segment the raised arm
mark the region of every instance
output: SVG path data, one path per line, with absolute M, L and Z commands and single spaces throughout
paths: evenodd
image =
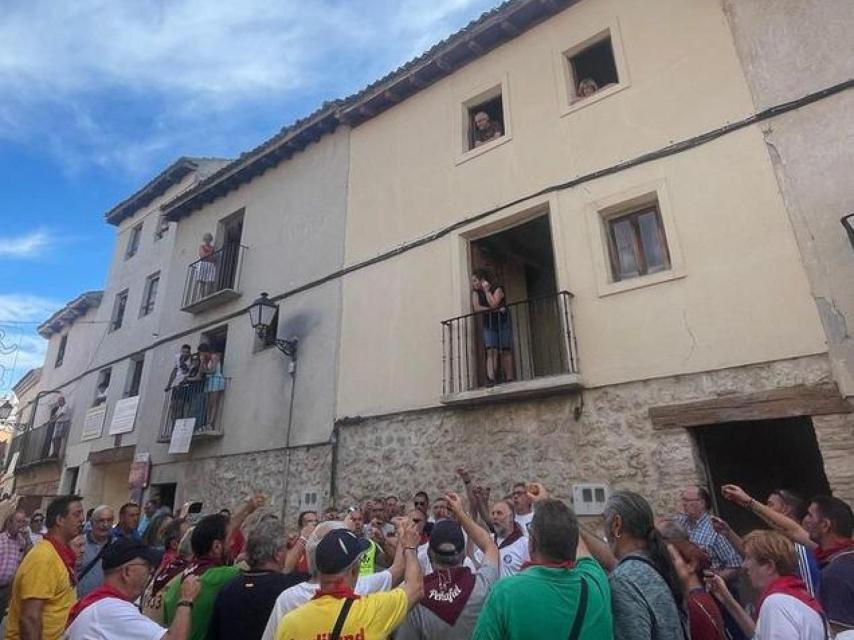
M 423 584 L 421 568 L 417 555 L 418 544 L 420 540 L 420 536 L 414 526 L 410 524 L 405 527 L 400 543 L 403 548 L 404 559 L 405 563 L 403 589 L 406 594 L 408 605 L 410 609 L 422 599 L 423 595 Z
M 485 562 L 495 567 L 499 567 L 499 550 L 488 531 L 476 523 L 469 514 L 465 512 L 461 499 L 456 493 L 450 492 L 444 495 L 450 509 L 465 532 L 474 543 L 483 553 Z
M 721 602 L 731 615 L 746 636 L 752 638 L 755 632 L 755 624 L 752 618 L 741 606 L 730 592 L 726 585 L 724 578 L 711 572 L 706 572 L 706 576 L 705 581 L 707 590 Z
M 742 538 L 732 530 L 732 529 L 726 521 L 716 516 L 710 516 L 712 526 L 718 534 L 723 536 L 733 547 L 739 555 L 743 557 L 745 554 L 743 542 Z
M 580 534 L 579 539 L 580 543 L 584 543 L 588 552 L 607 572 L 611 572 L 617 566 L 618 562 L 616 558 L 606 543 L 594 533 L 590 531 L 584 526 L 579 526 L 579 530 Z
M 190 637 L 192 608 L 187 606 L 177 606 L 174 618 L 166 634 L 162 636 L 162 640 L 186 640 Z M 181 584 L 180 593 L 180 602 L 194 602 L 201 588 L 199 578 L 193 575 L 185 577 Z
M 228 526 L 227 545 L 230 547 L 233 541 L 232 539 L 236 533 L 241 529 L 247 518 L 259 508 L 263 506 L 266 502 L 266 497 L 262 494 L 257 494 L 248 498 L 240 509 L 231 519 Z
M 293 545 L 287 552 L 284 566 L 283 573 L 287 574 L 293 572 L 306 549 L 308 539 L 315 527 L 314 523 L 304 526 L 300 532 L 299 537 L 294 541 Z
M 775 512 L 769 507 L 755 500 L 740 487 L 732 484 L 722 486 L 723 497 L 751 511 L 775 529 L 795 542 L 802 544 L 811 550 L 817 548 L 817 544 L 812 541 L 804 528 L 798 523 L 785 515 Z
M 388 570 L 391 574 L 392 578 L 392 587 L 397 586 L 402 580 L 404 576 L 405 565 L 404 550 L 403 533 L 407 524 L 411 524 L 408 518 L 403 516 L 399 516 L 391 519 L 396 528 L 396 533 L 397 543 L 395 547 L 394 559 Z

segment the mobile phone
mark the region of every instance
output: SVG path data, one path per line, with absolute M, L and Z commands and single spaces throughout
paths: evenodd
M 197 514 L 201 513 L 203 506 L 202 502 L 197 501 L 190 504 L 188 510 L 188 514 Z

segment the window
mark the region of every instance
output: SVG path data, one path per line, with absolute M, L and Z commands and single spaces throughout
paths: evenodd
M 123 320 L 127 304 L 128 296 L 128 290 L 125 290 L 116 295 L 110 327 L 110 331 L 115 331 L 122 327 Z
M 66 334 L 61 337 L 57 352 L 55 363 L 55 368 L 59 368 L 63 363 L 67 345 L 68 334 Z
M 162 239 L 168 233 L 169 229 L 169 222 L 166 218 L 165 215 L 161 214 L 158 219 L 157 226 L 154 235 L 155 241 Z
M 144 362 L 144 354 L 140 354 L 131 357 L 126 388 L 124 393 L 124 397 L 131 397 L 139 395 Z
M 467 149 L 470 150 L 502 137 L 506 134 L 502 95 L 500 86 L 496 88 L 497 94 L 485 100 L 472 105 L 467 105 Z
M 126 250 L 125 259 L 128 259 L 137 253 L 143 228 L 143 222 L 131 228 Z
M 93 406 L 98 406 L 106 402 L 111 379 L 111 368 L 107 368 L 100 371 L 98 375 L 98 381 L 97 381 Z
M 140 310 L 140 318 L 149 314 L 154 310 L 155 301 L 160 277 L 159 272 L 149 276 L 146 281 L 141 309 Z
M 668 270 L 671 266 L 670 256 L 658 203 L 655 203 L 629 213 L 612 217 L 606 220 L 608 236 L 609 252 L 613 282 Z
M 570 72 L 569 76 L 570 82 L 569 93 L 571 102 L 582 100 L 589 97 L 606 88 L 619 83 L 619 76 L 615 59 L 610 30 L 608 30 L 592 44 L 588 45 L 576 52 L 567 53 L 566 57 Z

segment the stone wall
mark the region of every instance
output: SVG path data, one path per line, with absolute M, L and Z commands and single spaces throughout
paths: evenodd
M 520 479 L 539 479 L 557 495 L 565 499 L 572 483 L 601 480 L 616 488 L 631 488 L 648 497 L 658 511 L 672 511 L 678 506 L 677 491 L 686 484 L 702 481 L 704 470 L 687 429 L 653 431 L 647 410 L 651 407 L 831 380 L 827 356 L 814 356 L 757 365 L 585 390 L 582 396 L 566 394 L 465 408 L 444 408 L 366 419 L 341 425 L 338 472 L 339 504 L 359 497 L 400 492 L 406 499 L 422 488 L 433 494 L 441 490 L 461 488 L 454 469 L 465 465 L 479 481 L 504 491 Z M 854 448 L 851 417 L 829 416 L 814 419 L 830 482 L 843 498 L 851 500 L 854 473 L 843 457 Z M 583 400 L 579 420 L 573 413 Z

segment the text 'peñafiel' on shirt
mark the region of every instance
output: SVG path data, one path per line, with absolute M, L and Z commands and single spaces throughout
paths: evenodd
M 404 589 L 396 588 L 389 592 L 373 594 L 354 600 L 341 632 L 340 640 L 385 640 L 405 619 L 408 609 L 408 601 Z M 327 640 L 346 600 L 327 596 L 313 600 L 289 613 L 280 621 L 275 640 Z

